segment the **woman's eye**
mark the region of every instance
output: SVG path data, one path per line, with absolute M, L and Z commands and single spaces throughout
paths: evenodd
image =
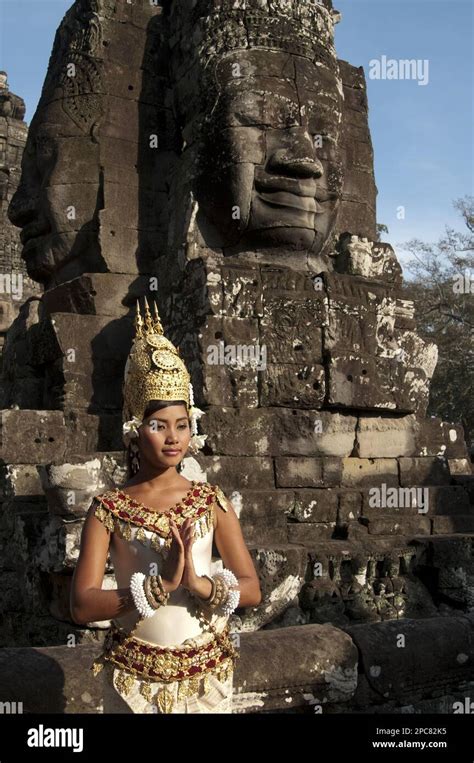
M 156 425 L 152 420 L 149 424 L 150 428 L 154 429 L 155 431 L 159 431 L 165 429 L 164 425 Z M 188 428 L 188 424 L 183 424 L 178 426 L 179 429 L 184 429 Z

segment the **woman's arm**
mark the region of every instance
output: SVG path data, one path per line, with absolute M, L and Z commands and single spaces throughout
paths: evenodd
M 251 557 L 244 540 L 239 520 L 231 502 L 226 498 L 227 512 L 221 510 L 217 511 L 218 516 L 217 525 L 215 529 L 215 539 L 216 545 L 223 562 L 224 567 L 232 571 L 238 580 L 240 592 L 239 607 L 255 606 L 261 603 L 262 598 L 259 580 Z
M 94 516 L 94 501 L 89 510 L 83 526 L 79 558 L 73 575 L 70 599 L 70 610 L 73 621 L 78 624 L 86 624 L 95 621 L 108 620 L 123 615 L 136 609 L 131 593 L 129 588 L 110 590 L 101 590 L 109 546 L 111 533 L 98 518 Z

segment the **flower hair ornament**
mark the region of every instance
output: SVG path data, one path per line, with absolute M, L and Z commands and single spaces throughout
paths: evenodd
M 141 314 L 139 300 L 137 300 L 135 323 L 135 337 L 125 368 L 123 388 L 123 438 L 125 445 L 130 446 L 132 457 L 138 459 L 138 447 L 136 441 L 138 430 L 143 422 L 145 411 L 150 400 L 182 400 L 186 403 L 191 423 L 191 438 L 188 450 L 195 455 L 203 446 L 208 435 L 199 435 L 197 421 L 205 413 L 194 405 L 194 393 L 189 374 L 177 348 L 164 335 L 156 303 L 153 304 L 154 313 L 153 318 L 145 296 L 144 319 Z

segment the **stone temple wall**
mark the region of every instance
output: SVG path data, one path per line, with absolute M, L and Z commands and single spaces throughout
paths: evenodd
M 185 477 L 218 483 L 234 504 L 262 586 L 262 604 L 235 612 L 232 624 L 259 659 L 244 661 L 238 690 L 244 712 L 288 708 L 282 685 L 302 688 L 297 705 L 306 707 L 318 697 L 335 709 L 359 712 L 376 705 L 388 708 L 443 701 L 472 676 L 470 665 L 454 665 L 445 642 L 449 623 L 458 652 L 472 653 L 473 559 L 473 477 L 461 426 L 426 416 L 430 380 L 436 364 L 437 348 L 422 341 L 416 330 L 416 306 L 401 296 L 402 271 L 391 245 L 375 241 L 375 184 L 364 72 L 337 58 L 332 39 L 339 16 L 330 3 L 205 0 L 189 5 L 126 4 L 125 0 L 76 0 L 58 31 L 39 107 L 29 128 L 29 142 L 52 120 L 56 126 L 48 171 L 49 235 L 23 252 L 29 274 L 46 287 L 43 296 L 26 301 L 7 336 L 1 392 L 2 506 L 0 518 L 2 620 L 0 634 L 3 646 L 61 647 L 72 634 L 80 646 L 68 670 L 77 670 L 83 655 L 101 640 L 108 623 L 72 624 L 69 612 L 70 581 L 78 555 L 82 524 L 92 496 L 125 480 L 125 455 L 121 440 L 122 376 L 131 341 L 135 300 L 141 294 L 157 301 L 166 334 L 177 345 L 191 372 L 207 447 L 194 458 L 185 458 Z M 395 663 L 388 635 L 392 626 L 412 635 L 413 692 L 398 676 L 386 689 Z M 21 183 L 8 214 L 19 227 L 35 189 L 30 163 L 24 162 Z M 436 641 L 442 674 L 436 678 L 420 651 L 425 639 Z M 290 645 L 296 650 L 290 663 L 265 661 Z M 72 60 L 78 71 L 73 84 L 65 78 L 64 65 Z M 77 215 L 61 228 L 57 220 L 72 205 Z M 385 671 L 379 681 L 369 671 L 376 656 Z M 325 678 L 324 660 L 346 679 Z M 116 584 L 108 561 L 103 587 Z M 44 207 L 35 211 L 44 224 Z
M 8 87 L 6 72 L 0 72 L 0 278 L 0 347 L 3 347 L 5 335 L 19 311 L 20 305 L 33 294 L 39 294 L 43 291 L 39 284 L 28 277 L 25 264 L 21 258 L 21 250 L 20 231 L 8 220 L 7 213 L 9 203 L 17 188 L 21 172 L 21 160 L 27 136 L 28 128 L 24 121 L 25 105 L 22 99 L 11 92 Z

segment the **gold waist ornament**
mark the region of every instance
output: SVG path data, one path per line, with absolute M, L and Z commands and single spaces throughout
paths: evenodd
M 171 684 L 177 681 L 177 693 L 165 688 L 157 693 L 153 701 L 163 712 L 171 712 L 176 699 L 198 695 L 201 689 L 206 693 L 209 687 L 208 677 L 212 674 L 221 681 L 225 681 L 232 675 L 235 663 L 239 657 L 231 639 L 228 625 L 219 633 L 213 627 L 211 638 L 205 643 L 197 645 L 180 645 L 169 647 L 154 646 L 138 639 L 119 628 L 116 624 L 112 623 L 105 639 L 103 653 L 93 664 L 91 668 L 95 677 L 103 668 L 106 662 L 120 669 L 116 684 L 121 694 L 127 697 L 137 679 L 139 683 L 139 692 L 150 703 L 152 699 L 152 685 L 157 682 L 163 682 L 171 688 Z

